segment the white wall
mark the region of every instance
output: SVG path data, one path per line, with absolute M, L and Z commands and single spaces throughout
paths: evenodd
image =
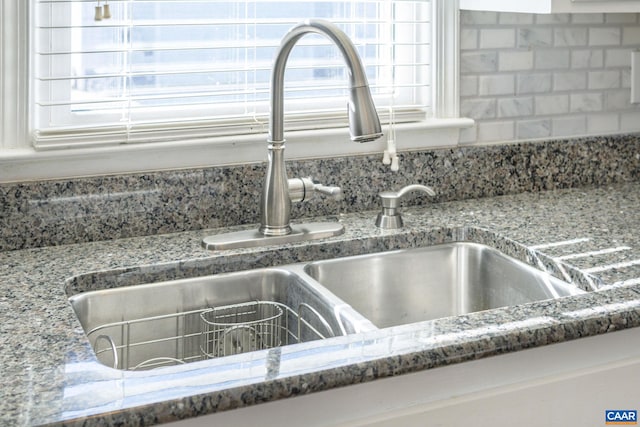
M 639 14 L 557 14 L 547 15 L 461 11 L 461 115 L 476 119 L 476 126 L 461 133 L 461 143 L 505 141 L 640 131 L 640 106 L 630 104 L 630 52 L 640 48 L 640 33 Z

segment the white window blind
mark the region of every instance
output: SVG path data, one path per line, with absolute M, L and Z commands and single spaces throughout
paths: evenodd
M 393 112 L 395 122 L 421 120 L 430 114 L 431 4 L 424 0 L 320 0 L 312 1 L 286 0 L 275 1 L 167 0 L 33 0 L 33 24 L 32 93 L 33 98 L 32 124 L 34 146 L 40 149 L 63 147 L 190 139 L 223 135 L 266 132 L 269 107 L 269 81 L 272 62 L 282 37 L 289 28 L 307 18 L 323 18 L 334 22 L 350 36 L 360 53 L 383 124 Z M 306 35 L 295 47 L 289 60 L 285 77 L 285 117 L 287 130 L 343 126 L 346 122 L 347 73 L 340 52 L 322 35 Z M 94 21 L 95 8 L 109 4 L 111 18 Z

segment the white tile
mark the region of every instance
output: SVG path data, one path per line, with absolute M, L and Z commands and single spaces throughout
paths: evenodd
M 603 93 L 583 93 L 581 94 L 574 94 L 570 95 L 570 112 L 591 112 L 602 111 L 603 107 Z
M 554 115 L 565 114 L 569 112 L 569 95 L 544 95 L 535 97 L 535 115 Z
M 609 133 L 619 131 L 619 118 L 618 114 L 613 114 L 593 114 L 589 115 L 587 122 L 587 131 L 591 134 Z
M 623 88 L 630 89 L 631 85 L 631 72 L 630 68 L 625 69 L 621 70 L 621 78 L 622 76 L 621 87 Z
M 508 75 L 501 74 L 496 75 L 484 76 L 479 76 L 479 95 L 483 96 L 492 95 L 511 95 L 515 94 L 515 79 L 514 75 L 506 74 Z
M 474 119 L 486 119 L 495 118 L 496 114 L 496 99 L 462 99 L 460 107 L 460 112 L 463 117 L 468 117 Z
M 462 144 L 468 144 L 475 143 L 477 140 L 477 126 L 472 126 L 472 127 L 461 129 L 459 135 L 459 142 Z
M 478 96 L 478 80 L 477 76 L 460 76 L 460 96 Z
M 617 90 L 607 91 L 604 95 L 604 107 L 606 111 L 618 110 L 622 110 L 632 108 L 632 104 L 630 102 L 630 92 L 627 88 L 626 90 Z
M 552 83 L 552 76 L 550 73 L 536 74 L 524 74 L 520 73 L 517 78 L 517 90 L 518 94 L 534 93 L 547 92 L 551 91 Z
M 478 129 L 477 142 L 505 142 L 514 140 L 515 135 L 514 132 L 514 123 L 510 121 L 502 121 L 498 122 L 482 122 L 477 125 Z
M 626 24 L 637 23 L 637 13 L 611 13 L 605 15 L 605 22 L 610 23 L 615 23 Z
M 533 115 L 533 98 L 529 97 L 519 97 L 515 98 L 498 99 L 498 117 L 504 118 L 505 117 L 528 117 Z
M 587 45 L 588 38 L 587 37 L 587 29 L 580 27 L 575 28 L 571 27 L 566 27 L 562 28 L 554 28 L 554 42 L 555 46 L 583 46 Z
M 469 11 L 461 11 L 460 18 L 462 25 L 483 25 L 496 24 L 498 14 L 495 12 Z
M 532 120 L 518 121 L 517 126 L 516 135 L 518 139 L 532 139 L 543 138 L 551 136 L 551 119 L 542 119 L 540 120 Z
M 605 52 L 605 67 L 609 68 L 614 67 L 626 67 L 630 68 L 631 60 L 631 53 L 632 49 L 628 48 L 626 49 L 607 49 Z
M 461 73 L 479 73 L 494 72 L 498 70 L 498 54 L 494 51 L 487 51 L 485 52 L 462 52 L 460 57 L 461 63 L 460 67 Z
M 508 29 L 484 29 L 480 30 L 480 43 L 479 45 L 481 49 L 485 49 L 508 48 L 515 47 L 515 30 L 507 28 Z
M 527 51 L 505 52 L 499 52 L 499 71 L 518 71 L 531 70 L 533 67 L 533 51 Z
M 532 24 L 534 21 L 534 15 L 526 13 L 500 13 L 498 17 L 500 24 L 505 25 L 523 25 Z
M 535 66 L 536 70 L 551 69 L 560 69 L 569 68 L 570 62 L 570 51 L 565 49 L 545 49 L 536 51 L 535 62 Z
M 600 13 L 585 13 L 581 14 L 572 14 L 572 24 L 596 24 L 604 22 L 604 14 Z
M 640 26 L 627 26 L 623 28 L 623 33 L 622 44 L 626 46 L 629 45 L 634 45 L 636 46 L 640 45 Z
M 580 136 L 586 134 L 586 116 L 582 115 L 577 116 L 568 116 L 557 118 L 552 118 L 552 136 L 560 137 L 575 136 Z
M 612 71 L 595 71 L 589 72 L 589 78 L 588 89 L 615 89 L 620 88 L 621 84 L 620 72 L 617 69 Z
M 604 61 L 604 51 L 599 49 L 591 49 L 587 50 L 575 50 L 571 52 L 571 68 L 575 69 L 598 68 L 603 67 Z
M 617 27 L 593 27 L 589 29 L 589 46 L 615 46 L 620 45 L 621 41 L 621 29 Z
M 636 111 L 632 112 L 622 113 L 620 119 L 620 130 L 624 132 L 636 131 L 640 131 L 640 111 Z
M 520 28 L 518 32 L 518 47 L 523 48 L 535 46 L 551 46 L 553 42 L 553 33 L 551 28 L 545 27 L 527 27 L 525 28 Z
M 582 90 L 587 88 L 587 73 L 582 71 L 571 71 L 569 72 L 562 72 L 554 73 L 554 82 L 553 87 L 554 91 L 565 91 Z
M 565 24 L 570 22 L 571 16 L 568 14 L 541 14 L 535 16 L 535 22 L 540 25 L 553 24 Z
M 478 30 L 469 28 L 462 28 L 460 32 L 460 48 L 463 50 L 477 49 L 478 45 Z

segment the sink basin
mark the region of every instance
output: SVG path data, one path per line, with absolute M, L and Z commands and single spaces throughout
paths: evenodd
M 350 308 L 331 295 L 308 285 L 294 272 L 283 269 L 271 268 L 95 291 L 78 294 L 69 298 L 98 358 L 103 364 L 120 369 L 147 369 L 229 355 L 329 337 L 359 331 L 349 313 Z
M 400 250 L 283 266 L 80 293 L 69 298 L 100 362 L 113 368 L 134 370 L 161 367 L 360 332 L 582 293 L 579 289 L 485 245 L 467 242 L 456 242 L 429 247 Z
M 579 289 L 487 246 L 468 242 L 457 242 L 423 248 L 403 250 L 314 262 L 305 266 L 305 272 L 380 328 L 451 316 L 582 293 Z

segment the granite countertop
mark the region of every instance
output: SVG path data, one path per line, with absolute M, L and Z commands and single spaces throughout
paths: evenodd
M 339 387 L 470 360 L 640 326 L 640 236 L 635 231 L 640 229 L 640 182 L 603 187 L 570 189 L 440 203 L 405 209 L 405 229 L 385 232 L 374 227 L 375 211 L 341 215 L 347 233 L 324 241 L 212 253 L 201 248 L 200 241 L 210 230 L 4 252 L 0 253 L 0 300 L 2 335 L 0 370 L 3 380 L 0 425 L 72 424 L 93 425 L 150 425 Z M 468 240 L 495 245 L 515 257 L 548 270 L 592 293 L 510 307 L 283 347 L 278 368 L 273 370 L 266 350 L 144 372 L 122 372 L 99 364 L 67 299 L 69 294 L 87 290 L 192 276 L 451 241 Z

